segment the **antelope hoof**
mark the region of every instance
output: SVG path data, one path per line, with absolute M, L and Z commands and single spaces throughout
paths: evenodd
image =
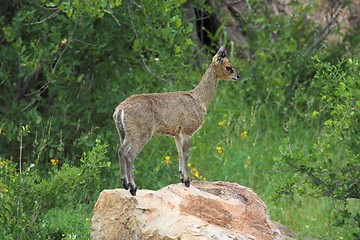
M 190 180 L 187 180 L 184 182 L 186 187 L 190 187 Z
M 127 179 L 122 179 L 122 184 L 124 188 L 124 189 L 128 190 L 129 189 L 129 185 L 126 180 Z
M 134 188 L 130 188 L 130 192 L 132 196 L 136 196 L 136 194 L 137 188 L 132 189 Z

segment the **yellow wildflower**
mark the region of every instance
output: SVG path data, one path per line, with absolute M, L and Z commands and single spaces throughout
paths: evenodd
M 4 193 L 8 193 L 9 190 L 5 187 L 3 190 Z
M 57 159 L 52 159 L 50 160 L 52 165 L 55 166 L 58 164 L 59 160 Z
M 166 155 L 164 158 L 164 162 L 166 166 L 168 166 L 172 163 L 171 160 L 170 156 Z
M 250 157 L 248 157 L 246 161 L 244 163 L 244 168 L 247 169 L 251 168 L 252 166 Z
M 186 164 L 188 165 L 189 168 L 190 166 L 190 174 L 197 179 L 207 180 L 206 179 L 206 177 L 202 176 L 197 168 L 193 167 L 191 169 L 191 163 Z
M 247 137 L 248 132 L 246 130 L 242 132 L 240 136 L 241 136 L 241 138 L 245 140 Z
M 219 154 L 223 154 L 224 150 L 224 148 L 220 146 L 216 146 L 216 149 Z
M 224 126 L 226 122 L 226 120 L 221 120 L 223 121 L 219 121 L 218 124 L 220 126 Z
M 196 178 L 200 178 L 198 177 L 200 176 L 198 170 L 195 168 L 191 168 L 191 172 Z

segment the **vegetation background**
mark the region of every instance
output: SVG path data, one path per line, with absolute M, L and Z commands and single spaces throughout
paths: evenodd
M 196 86 L 219 45 L 225 44 L 234 65 L 241 74 L 241 79 L 235 83 L 220 82 L 202 128 L 193 138 L 190 153 L 192 179 L 232 181 L 253 188 L 267 204 L 272 218 L 292 228 L 299 239 L 360 239 L 360 199 L 359 119 L 360 73 L 359 54 L 360 34 L 358 25 L 344 31 L 336 20 L 339 15 L 353 8 L 352 1 L 288 1 L 292 11 L 290 15 L 276 13 L 270 6 L 271 1 L 214 1 L 228 9 L 228 14 L 220 11 L 212 1 L 178 0 L 159 1 L 131 0 L 47 1 L 10 0 L 1 2 L 0 24 L 0 239 L 88 239 L 93 206 L 100 192 L 105 188 L 119 188 L 118 138 L 112 118 L 114 107 L 127 97 L 136 93 L 188 90 Z M 169 138 L 153 138 L 135 162 L 135 177 L 140 188 L 157 189 L 179 181 L 177 173 L 177 155 L 174 142 Z M 326 5 L 325 26 L 311 20 Z M 242 41 L 233 41 L 231 35 L 235 32 L 241 33 Z M 230 15 L 235 23 L 235 30 L 225 24 Z M 338 37 L 336 41 L 328 41 L 331 34 Z M 245 7 L 241 11 L 234 7 L 237 3 Z

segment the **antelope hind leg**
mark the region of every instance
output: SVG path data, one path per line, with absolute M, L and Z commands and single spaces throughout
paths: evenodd
M 127 175 L 127 160 L 128 146 L 126 145 L 124 145 L 120 147 L 118 152 L 120 164 L 120 178 L 122 182 L 124 189 L 128 190 L 129 188 L 129 183 Z
M 132 196 L 136 196 L 137 187 L 133 176 L 133 171 L 132 167 L 133 161 L 135 159 L 130 159 L 128 158 L 126 163 L 127 169 L 128 180 L 129 179 L 128 185 L 130 188 L 130 192 Z
M 150 139 L 151 135 L 149 134 L 149 135 L 142 138 L 129 140 L 127 143 L 129 145 L 129 149 L 126 155 L 126 171 L 128 183 L 128 188 L 129 186 L 130 190 L 131 195 L 136 196 L 137 187 L 133 174 L 133 163 L 138 154 L 140 153 L 143 148 Z M 150 133 L 150 131 L 146 131 L 148 132 Z

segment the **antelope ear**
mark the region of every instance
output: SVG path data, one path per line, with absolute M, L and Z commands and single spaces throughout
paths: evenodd
M 226 57 L 227 54 L 223 45 L 219 48 L 219 49 L 216 55 L 216 64 L 219 64 L 223 62 Z

